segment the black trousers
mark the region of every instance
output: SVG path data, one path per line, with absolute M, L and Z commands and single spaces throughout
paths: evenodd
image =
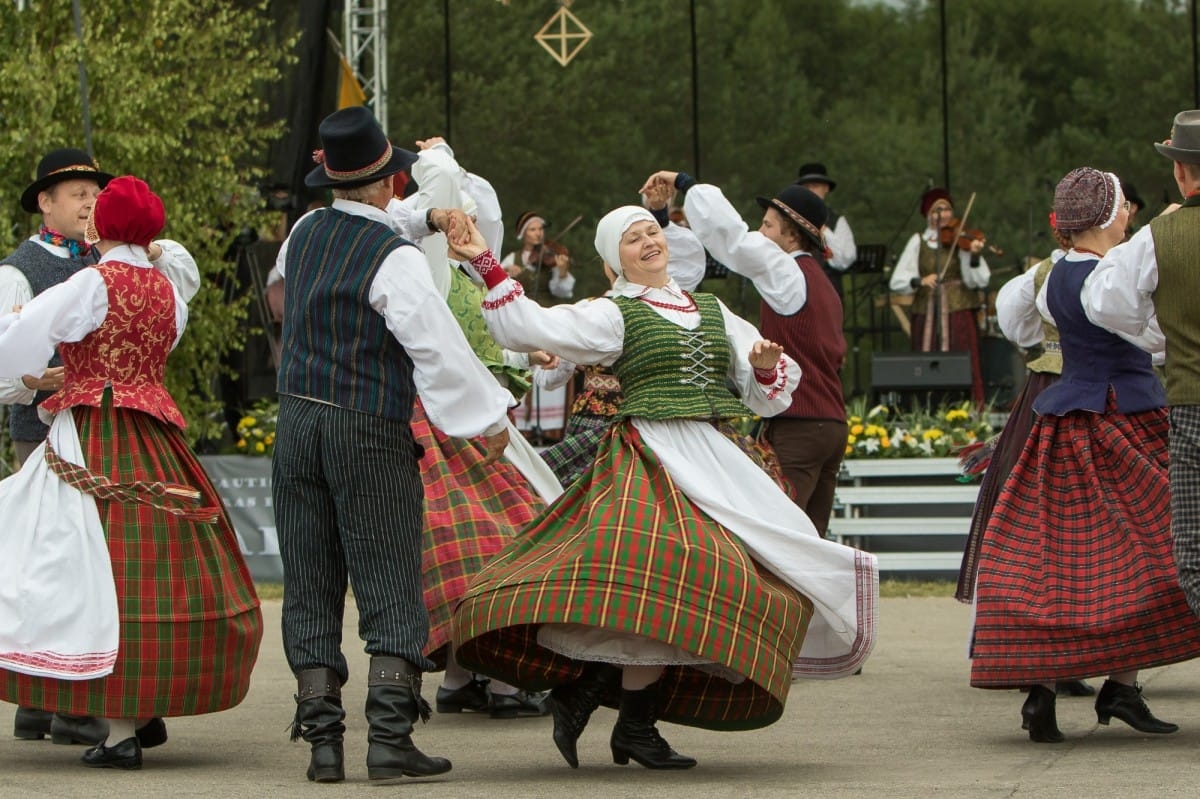
M 345 682 L 349 671 L 341 646 L 347 580 L 352 585 L 359 614 L 359 633 L 369 654 L 402 657 L 424 671 L 434 667 L 422 654 L 428 635 L 428 615 L 424 604 L 421 577 L 423 508 L 423 490 L 418 464 L 421 452 L 408 425 L 306 399 L 281 395 L 272 472 L 272 492 L 284 577 L 282 629 L 286 658 L 294 673 L 313 668 L 333 668 Z

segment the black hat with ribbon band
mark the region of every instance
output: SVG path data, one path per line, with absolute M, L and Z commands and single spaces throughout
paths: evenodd
M 367 185 L 410 168 L 418 160 L 415 153 L 393 146 L 368 108 L 361 106 L 353 106 L 335 112 L 320 122 L 319 131 L 323 149 L 315 152 L 313 157 L 318 166 L 305 177 L 305 185 L 314 188 L 335 188 L 348 189 Z
M 757 197 L 756 201 L 764 209 L 773 208 L 796 224 L 811 240 L 823 250 L 825 245 L 821 230 L 827 222 L 828 214 L 827 207 L 822 199 L 812 191 L 796 183 L 783 188 L 774 198 Z
M 837 183 L 829 177 L 825 165 L 820 163 L 807 163 L 800 166 L 798 170 L 798 176 L 796 182 L 800 184 L 811 183 L 826 183 L 831 193 L 836 187 Z
M 40 193 L 59 183 L 69 180 L 95 180 L 102 190 L 114 176 L 100 170 L 92 157 L 82 150 L 67 148 L 53 150 L 43 157 L 37 167 L 37 179 L 25 189 L 21 197 L 21 206 L 28 213 L 39 213 L 38 197 Z

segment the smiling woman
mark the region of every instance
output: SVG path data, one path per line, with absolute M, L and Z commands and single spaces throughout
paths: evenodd
M 595 249 L 616 277 L 610 296 L 569 306 L 540 307 L 504 274 L 474 226 L 451 231 L 451 250 L 477 270 L 489 288 L 483 307 L 492 335 L 510 350 L 547 350 L 577 364 L 611 366 L 625 397 L 590 469 L 479 574 L 455 615 L 454 636 L 461 665 L 523 687 L 552 688 L 555 744 L 569 765 L 578 767 L 576 741 L 600 702 L 620 705 L 611 740 L 614 761 L 667 769 L 691 768 L 697 761 L 674 752 L 655 727 L 657 718 L 714 729 L 748 729 L 766 726 L 781 717 L 795 663 L 808 676 L 836 677 L 851 674 L 863 663 L 873 645 L 877 575 L 874 557 L 820 538 L 808 518 L 758 465 L 717 428 L 720 423 L 754 414 L 771 416 L 787 408 L 799 376 L 795 362 L 712 295 L 684 292 L 666 271 L 671 252 L 659 222 L 644 208 L 624 205 L 598 222 Z

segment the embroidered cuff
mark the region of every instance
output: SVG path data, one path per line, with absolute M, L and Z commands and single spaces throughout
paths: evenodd
M 756 381 L 764 387 L 765 395 L 767 400 L 773 400 L 786 390 L 788 382 L 785 358 L 781 357 L 775 368 L 771 371 L 754 369 Z M 764 381 L 763 377 L 769 375 L 771 379 Z
M 490 290 L 505 280 L 508 276 L 505 270 L 496 259 L 490 250 L 486 250 L 470 260 L 472 267 Z
M 521 284 L 513 280 L 511 290 L 497 298 L 492 300 L 485 300 L 481 303 L 481 307 L 486 311 L 496 310 L 513 301 L 524 294 Z

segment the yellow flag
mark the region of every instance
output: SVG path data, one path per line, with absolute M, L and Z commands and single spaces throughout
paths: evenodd
M 363 105 L 366 100 L 366 96 L 351 66 L 344 56 L 340 56 L 341 67 L 340 72 L 338 104 L 336 108 L 341 109 L 353 106 Z

